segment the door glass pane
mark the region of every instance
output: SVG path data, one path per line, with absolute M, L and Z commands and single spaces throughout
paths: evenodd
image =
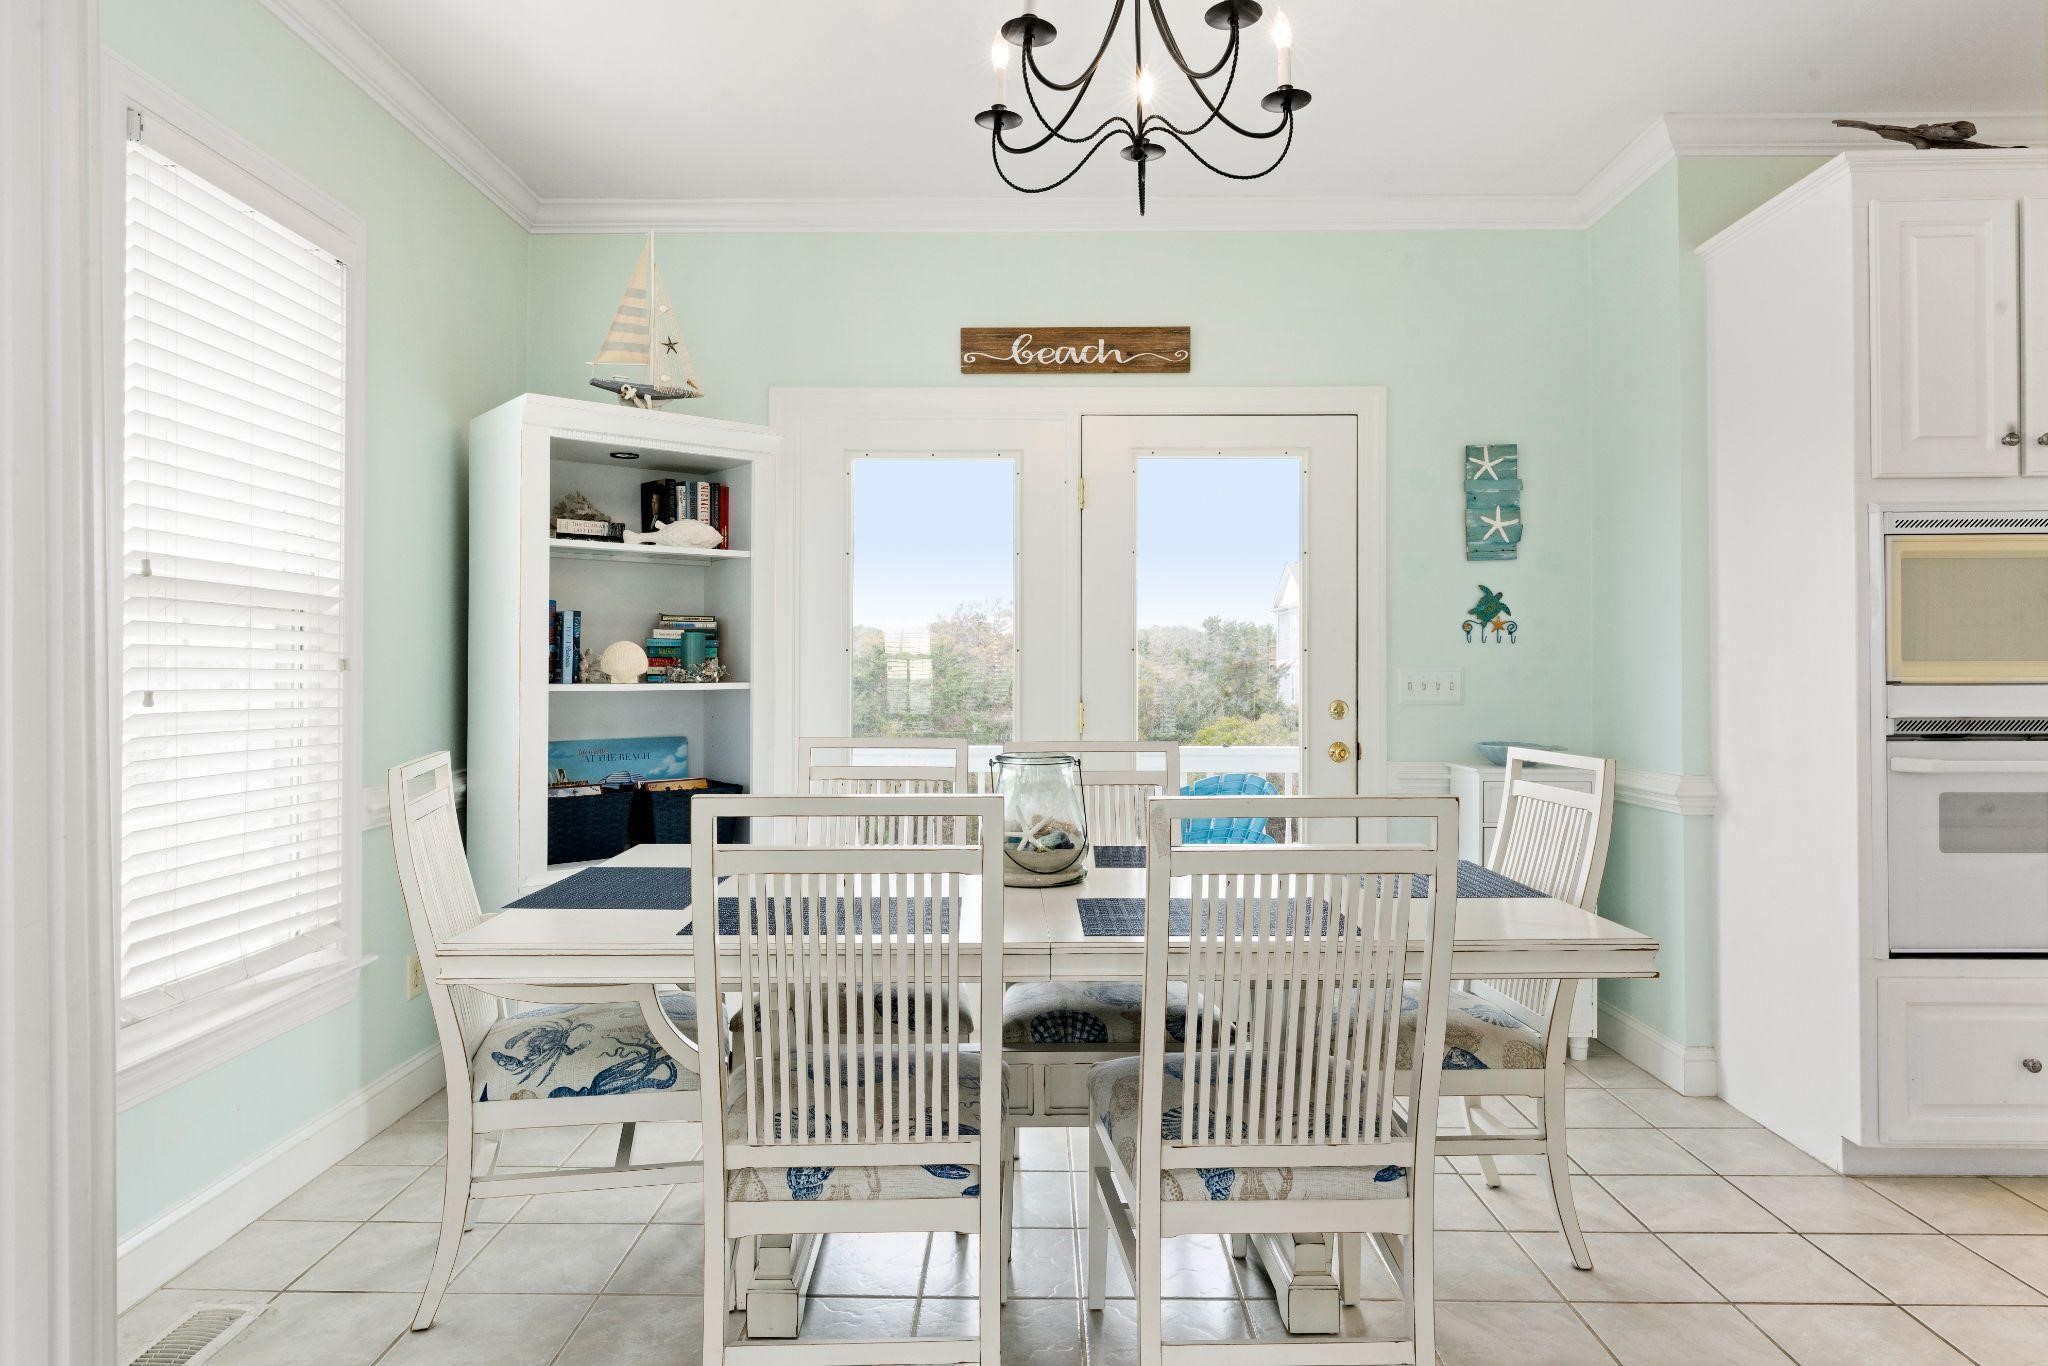
M 854 459 L 851 573 L 852 726 L 854 735 L 965 738 L 976 744 L 997 744 L 1013 734 L 1015 659 L 1015 469 L 1009 458 L 861 458 Z
M 1186 782 L 1224 773 L 1257 775 L 1282 793 L 1299 788 L 1302 578 L 1301 537 L 1302 465 L 1296 457 L 1155 457 L 1138 460 L 1136 572 L 1137 710 L 1141 738 L 1181 741 Z

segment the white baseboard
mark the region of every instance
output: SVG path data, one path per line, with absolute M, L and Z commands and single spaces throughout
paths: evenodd
M 379 1078 L 121 1240 L 117 1249 L 117 1300 L 123 1311 L 154 1291 L 371 1137 L 441 1090 L 444 1082 L 439 1046 L 426 1049 Z
M 1840 1170 L 1851 1176 L 1905 1175 L 1916 1176 L 1979 1176 L 2038 1177 L 2048 1174 L 2048 1148 L 1967 1148 L 1863 1146 L 1843 1140 Z
M 1632 1015 L 1604 1002 L 1600 1007 L 1598 1040 L 1682 1095 L 1713 1096 L 1719 1095 L 1718 1064 L 1713 1047 L 1682 1045 Z

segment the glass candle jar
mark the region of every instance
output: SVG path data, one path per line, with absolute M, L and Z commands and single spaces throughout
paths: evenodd
M 1062 885 L 1085 877 L 1089 845 L 1079 757 L 1073 755 L 1044 753 L 1004 753 L 990 761 L 994 789 L 1004 800 L 1005 885 L 1039 886 Z

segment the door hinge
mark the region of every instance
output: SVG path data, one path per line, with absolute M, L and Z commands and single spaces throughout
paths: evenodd
M 1085 510 L 1086 504 L 1086 480 L 1084 476 L 1077 481 L 1077 504 L 1080 509 Z
M 1077 707 L 1077 738 L 1085 738 L 1086 720 L 1086 709 L 1085 702 L 1080 702 Z
M 133 142 L 142 140 L 144 135 L 145 118 L 142 111 L 132 108 L 127 109 L 125 119 L 127 140 Z

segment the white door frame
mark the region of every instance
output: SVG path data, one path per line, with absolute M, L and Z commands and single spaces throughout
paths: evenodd
M 0 287 L 0 461 L 0 626 L 12 640 L 34 639 L 41 648 L 8 652 L 0 671 L 0 1005 L 0 1029 L 17 1045 L 0 1103 L 0 1162 L 9 1191 L 0 1218 L 0 1362 L 97 1362 L 114 1359 L 113 903 L 104 757 L 112 726 L 102 681 L 101 390 L 101 123 L 97 5 L 90 0 L 10 0 L 0 12 Z
M 1051 386 L 1022 379 L 1013 385 L 770 389 L 769 424 L 783 434 L 793 493 L 771 510 L 766 544 L 755 552 L 770 558 L 774 658 L 787 663 L 754 692 L 774 760 L 771 771 L 756 778 L 762 789 L 796 790 L 794 746 L 800 730 L 798 677 L 807 622 L 813 638 L 844 616 L 801 601 L 798 547 L 824 536 L 839 545 L 844 533 L 805 492 L 829 469 L 834 477 L 850 431 L 882 449 L 914 450 L 919 435 L 962 423 L 1008 424 L 998 443 L 1006 449 L 1035 449 L 1078 477 L 1083 416 L 1346 415 L 1357 420 L 1359 545 L 1356 740 L 1360 792 L 1388 792 L 1387 738 L 1389 729 L 1386 472 L 1386 390 L 1375 386 L 1238 387 L 1112 386 Z M 1047 610 L 1080 611 L 1079 518 L 1070 518 L 1062 535 L 1073 543 L 1041 547 L 1057 582 L 1034 584 Z M 1070 695 L 1079 698 L 1079 659 L 1052 658 L 1035 651 L 1024 667 L 1072 671 Z M 1019 595 L 1020 646 L 1028 632 L 1030 603 Z M 1026 735 L 1041 729 L 1024 717 Z M 1056 687 L 1057 674 L 1040 683 Z

